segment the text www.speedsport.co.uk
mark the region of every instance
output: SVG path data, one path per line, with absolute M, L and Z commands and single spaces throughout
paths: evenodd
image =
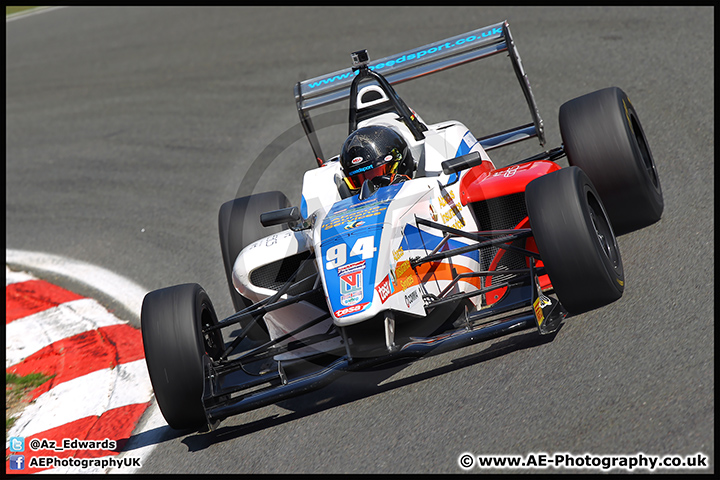
M 707 469 L 709 464 L 707 456 L 701 453 L 686 456 L 674 455 L 660 456 L 641 453 L 630 455 L 605 455 L 558 453 L 553 454 L 543 453 L 531 453 L 527 455 L 475 455 L 468 453 L 463 453 L 458 458 L 458 465 L 464 470 L 469 470 L 473 468 L 486 469 L 568 469 L 599 470 L 608 471 L 617 469 L 626 471 L 645 470 L 651 471 L 665 469 Z
M 455 42 L 449 42 L 424 50 L 420 50 L 414 53 L 404 54 L 398 58 L 374 65 L 369 66 L 369 70 L 377 70 L 405 62 L 410 60 L 419 59 L 429 54 L 433 54 L 444 49 L 447 50 L 457 46 L 472 42 L 476 40 L 494 35 L 502 34 L 502 28 L 496 27 L 486 32 L 483 32 L 478 35 L 471 35 L 466 38 L 456 40 Z M 334 82 L 346 79 L 358 74 L 358 70 L 341 74 L 315 82 L 309 83 L 308 87 L 312 89 L 319 86 L 330 84 Z

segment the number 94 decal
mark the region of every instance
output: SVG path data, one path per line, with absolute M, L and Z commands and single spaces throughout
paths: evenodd
M 333 270 L 347 263 L 349 255 L 351 257 L 359 256 L 364 260 L 372 258 L 377 249 L 374 245 L 374 236 L 361 237 L 355 242 L 348 255 L 347 250 L 347 246 L 344 242 L 329 248 L 328 249 L 325 256 L 326 263 L 324 267 L 328 270 Z

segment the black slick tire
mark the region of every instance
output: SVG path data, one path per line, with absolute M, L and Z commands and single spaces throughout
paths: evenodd
M 540 177 L 529 183 L 526 188 L 526 204 L 533 235 L 543 262 L 558 299 L 571 314 L 580 314 L 606 305 L 620 299 L 624 290 L 624 276 L 622 262 L 616 239 L 598 193 L 587 175 L 579 167 L 568 167 Z
M 636 111 L 625 93 L 618 87 L 609 87 L 571 100 L 562 105 L 559 112 L 559 124 L 564 147 L 570 165 L 582 168 L 594 184 L 602 200 L 616 235 L 622 235 L 653 224 L 660 219 L 664 206 L 663 195 L 655 162 Z
M 220 357 L 224 344 L 219 329 L 208 335 L 202 335 L 203 327 L 217 324 L 217 316 L 206 292 L 198 284 L 183 284 L 150 292 L 144 298 L 141 314 L 141 327 L 147 366 L 157 402 L 166 421 L 174 429 L 199 429 L 207 424 L 202 398 L 205 377 L 203 355 L 216 359 Z
M 232 280 L 232 272 L 234 263 L 239 253 L 247 246 L 260 239 L 272 234 L 280 232 L 285 226 L 264 227 L 260 222 L 260 215 L 265 212 L 290 207 L 290 202 L 282 192 L 276 191 L 271 191 L 239 198 L 224 203 L 220 208 L 218 219 L 220 244 L 226 277 L 235 312 L 241 311 L 254 303 L 240 294 L 234 287 Z M 252 328 L 248 333 L 249 338 L 255 340 L 264 340 L 268 338 L 265 324 L 261 321 L 256 324 L 257 328 Z

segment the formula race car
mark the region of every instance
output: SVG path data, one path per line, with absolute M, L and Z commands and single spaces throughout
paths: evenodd
M 214 429 L 222 419 L 322 387 L 343 374 L 439 353 L 533 327 L 542 335 L 555 333 L 565 318 L 605 306 L 622 297 L 625 279 L 616 237 L 659 221 L 664 206 L 656 167 L 636 111 L 623 91 L 613 86 L 563 103 L 558 115 L 563 145 L 497 169 L 486 152 L 534 137 L 544 146 L 543 123 L 506 21 L 372 62 L 365 50 L 352 53 L 349 68 L 298 83 L 294 88 L 298 113 L 318 165 L 304 174 L 301 205 L 293 207 L 281 191 L 236 198 L 220 206 L 219 233 L 225 271 L 236 313 L 219 322 L 207 293 L 197 284 L 177 285 L 148 293 L 142 305 L 141 322 L 147 365 L 157 401 L 168 424 L 175 429 Z M 478 138 L 457 120 L 428 124 L 397 95 L 392 85 L 506 51 L 530 110 L 531 123 Z M 349 99 L 349 135 L 338 155 L 325 157 L 310 114 L 313 109 Z M 566 156 L 570 167 L 562 168 L 555 162 Z

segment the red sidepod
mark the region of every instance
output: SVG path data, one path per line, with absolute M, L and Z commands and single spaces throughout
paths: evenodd
M 486 162 L 469 170 L 460 181 L 460 200 L 463 205 L 524 192 L 527 185 L 534 179 L 560 169 L 561 167 L 552 161 L 540 160 L 524 164 L 510 166 L 498 169 L 491 169 Z M 487 304 L 492 304 L 503 298 L 506 292 L 506 287 L 487 293 L 486 298 Z M 499 250 L 490 265 L 490 270 L 496 269 L 504 254 L 505 250 Z M 546 290 L 552 287 L 547 275 L 541 275 L 539 281 L 542 290 Z M 525 247 L 529 250 L 538 252 L 533 237 L 526 239 Z M 530 228 L 527 217 L 513 228 Z M 491 287 L 493 277 L 487 277 L 483 283 L 485 287 Z M 538 267 L 544 266 L 540 260 Z
M 540 160 L 525 164 L 508 166 L 498 169 L 489 169 L 489 162 L 484 162 L 480 165 L 472 168 L 460 179 L 460 200 L 463 205 L 470 203 L 513 194 L 523 192 L 529 182 L 539 177 L 562 168 L 554 162 L 545 160 Z

